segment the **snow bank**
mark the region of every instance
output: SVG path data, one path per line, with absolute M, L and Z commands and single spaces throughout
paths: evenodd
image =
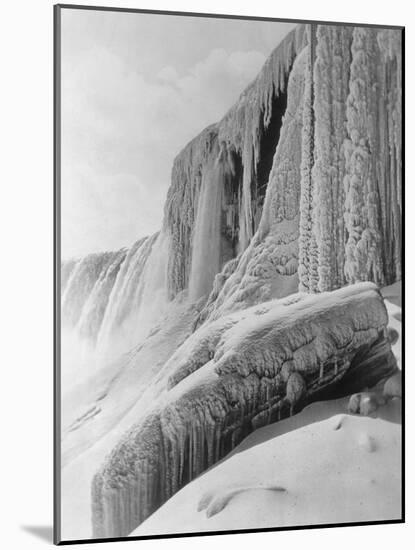
M 400 400 L 393 400 L 379 412 L 378 419 L 346 415 L 346 399 L 337 401 L 313 404 L 294 417 L 257 431 L 246 439 L 230 456 L 181 490 L 133 532 L 134 536 L 153 535 L 163 533 L 183 533 L 338 523 L 401 519 L 401 450 Z

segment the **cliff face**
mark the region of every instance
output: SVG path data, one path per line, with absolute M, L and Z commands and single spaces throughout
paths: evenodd
M 274 297 L 282 297 L 296 291 L 298 287 L 298 254 L 301 159 L 303 118 L 304 74 L 306 62 L 306 50 L 296 57 L 287 85 L 287 106 L 283 119 L 278 142 L 269 175 L 264 205 L 257 231 L 239 258 L 231 261 L 215 279 L 213 290 L 199 319 L 199 323 L 207 319 L 216 319 L 225 313 L 246 307 Z
M 136 346 L 126 365 L 97 398 L 99 413 L 72 426 L 73 449 L 80 449 L 91 433 L 101 435 L 124 415 L 123 430 L 136 423 L 120 440 L 95 476 L 92 486 L 92 513 L 94 537 L 125 536 L 182 486 L 223 457 L 252 430 L 296 412 L 311 401 L 357 391 L 377 382 L 396 367 L 386 334 L 387 314 L 377 288 L 365 280 L 382 286 L 401 279 L 401 79 L 401 32 L 366 28 L 310 25 L 298 27 L 276 48 L 257 77 L 221 121 L 202 131 L 175 159 L 160 234 L 140 240 L 129 250 L 94 255 L 62 265 L 62 322 L 98 347 L 113 342 L 119 334 L 125 348 Z M 139 338 L 156 320 L 158 324 L 144 341 Z M 149 389 L 144 406 L 142 396 Z M 179 305 L 184 313 L 176 315 Z
M 401 278 L 401 136 L 401 68 L 400 31 L 381 31 L 372 29 L 319 26 L 313 33 L 313 79 L 306 98 L 310 106 L 305 114 L 310 120 L 308 126 L 314 128 L 314 135 L 306 136 L 306 146 L 311 142 L 304 166 L 302 188 L 300 248 L 300 282 L 302 290 L 311 291 L 329 290 L 350 282 L 371 280 L 381 285 L 389 284 Z
M 183 344 L 164 367 L 156 407 L 124 436 L 108 457 L 94 478 L 92 486 L 92 511 L 93 533 L 95 537 L 126 536 L 173 494 L 228 453 L 249 433 L 255 429 L 290 415 L 315 399 L 325 399 L 360 390 L 375 383 L 395 370 L 396 363 L 386 336 L 387 314 L 382 298 L 374 285 L 366 283 L 315 296 L 298 294 L 282 300 L 271 301 L 225 317 L 200 329 Z
M 204 298 L 206 305 L 199 318 L 199 323 L 271 298 L 282 297 L 296 291 L 317 292 L 339 288 L 345 284 L 369 280 L 383 286 L 401 279 L 401 225 L 402 221 L 401 188 L 401 31 L 353 27 L 302 25 L 293 30 L 272 53 L 258 76 L 219 123 L 210 126 L 189 143 L 175 159 L 159 243 L 163 248 L 151 255 L 168 300 L 185 290 L 192 302 Z M 155 242 L 153 238 L 135 244 L 131 250 L 89 256 L 77 264 L 68 261 L 62 268 L 62 281 L 70 283 L 63 296 L 63 320 L 94 341 L 104 340 L 119 325 L 127 325 L 140 309 L 144 282 L 141 272 Z M 99 276 L 103 277 L 94 293 L 89 296 Z M 83 306 L 90 297 L 87 310 L 80 322 Z
M 212 264 L 208 246 L 211 233 L 204 228 L 203 218 L 211 216 L 210 203 L 202 198 L 206 185 L 218 185 L 221 191 L 220 207 L 216 222 L 216 233 L 220 239 L 221 256 L 212 258 L 218 272 L 227 261 L 245 250 L 259 226 L 270 172 L 277 143 L 279 139 L 282 120 L 287 104 L 287 80 L 295 58 L 305 45 L 305 28 L 300 26 L 287 36 L 274 51 L 255 80 L 241 96 L 236 104 L 219 123 L 206 129 L 181 152 L 175 160 L 172 173 L 172 181 L 165 206 L 165 227 L 171 236 L 172 244 L 169 254 L 168 281 L 169 296 L 172 297 L 189 285 L 192 269 L 200 276 L 202 271 Z M 213 285 L 213 270 L 205 286 L 192 293 L 194 298 L 207 294 Z M 205 261 L 202 269 L 194 269 L 193 263 L 197 264 L 201 246 Z
M 245 307 L 265 299 L 286 295 L 299 287 L 302 291 L 317 292 L 337 288 L 348 283 L 370 280 L 382 285 L 401 279 L 401 66 L 400 31 L 310 25 L 306 31 L 303 26 L 292 32 L 272 55 L 258 78 L 219 124 L 202 134 L 177 158 L 166 208 L 166 225 L 172 236 L 168 283 L 171 296 L 188 285 L 193 256 L 207 250 L 207 234 L 195 237 L 196 221 L 206 215 L 197 200 L 203 175 L 213 161 L 201 160 L 199 143 L 209 134 L 212 143 L 220 142 L 219 148 L 210 147 L 207 157 L 216 156 L 216 163 L 228 162 L 228 179 L 222 185 L 226 199 L 222 199 L 222 238 L 231 237 L 225 252 L 213 262 L 216 268 L 232 256 L 232 261 L 213 283 L 210 276 L 212 291 L 200 320 L 219 317 L 222 313 Z M 180 201 L 183 209 L 173 222 L 174 200 L 182 197 L 181 192 L 190 198 Z M 210 265 L 210 255 L 205 253 L 205 266 Z M 190 176 L 183 179 L 183 166 Z

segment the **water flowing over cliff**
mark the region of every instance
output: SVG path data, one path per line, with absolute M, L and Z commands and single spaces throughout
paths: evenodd
M 123 431 L 109 449 L 97 451 L 101 467 L 87 478 L 88 494 L 93 476 L 91 517 L 95 537 L 125 536 L 189 481 L 227 455 L 250 431 L 295 413 L 311 401 L 359 391 L 382 380 L 397 367 L 391 349 L 387 313 L 377 288 L 402 279 L 402 177 L 401 154 L 402 80 L 401 31 L 311 24 L 297 26 L 274 50 L 257 77 L 220 121 L 206 128 L 176 155 L 160 233 L 137 241 L 130 249 L 91 255 L 62 263 L 62 325 L 104 358 L 128 351 L 121 362 L 106 365 L 94 395 L 67 431 L 68 461 L 101 438 L 120 421 Z
M 116 347 L 117 351 L 124 351 L 135 344 L 150 327 L 163 308 L 161 302 L 165 302 L 166 275 L 165 252 L 166 239 L 161 233 L 138 240 L 130 249 L 121 249 L 120 251 L 91 254 L 79 260 L 72 260 L 62 263 L 62 326 L 64 330 L 71 331 L 79 338 L 80 345 L 91 351 L 95 349 L 105 354 L 109 345 Z
M 401 90 L 402 68 L 399 31 L 322 25 L 300 25 L 290 33 L 272 53 L 258 76 L 219 123 L 209 127 L 187 145 L 175 160 L 167 198 L 162 232 L 165 256 L 153 261 L 165 262 L 166 296 L 170 299 L 187 289 L 191 300 L 209 299 L 199 321 L 271 298 L 284 296 L 296 290 L 315 292 L 334 289 L 348 283 L 370 280 L 384 286 L 401 279 Z M 129 251 L 91 255 L 77 263 L 67 261 L 62 270 L 63 296 L 63 321 L 95 341 L 124 325 L 126 318 L 139 313 L 144 281 L 141 275 L 148 254 L 154 243 L 154 238 L 137 242 Z

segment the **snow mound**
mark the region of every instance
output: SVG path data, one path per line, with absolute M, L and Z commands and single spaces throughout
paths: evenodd
M 251 436 L 229 457 L 182 489 L 133 532 L 134 536 L 175 533 L 211 531 L 386 520 L 401 518 L 401 458 L 399 450 L 401 446 L 400 401 L 392 400 L 384 407 L 377 419 L 344 414 L 346 403 L 344 399 L 333 402 L 312 404 L 297 416 L 257 431 Z

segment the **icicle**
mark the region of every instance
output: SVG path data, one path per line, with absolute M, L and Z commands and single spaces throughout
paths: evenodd
M 187 145 L 175 160 L 172 175 L 172 183 L 168 193 L 165 211 L 164 226 L 172 236 L 172 244 L 169 252 L 168 271 L 169 298 L 173 298 L 177 293 L 188 286 L 192 259 L 192 247 L 203 175 L 209 163 L 215 140 L 241 156 L 243 172 L 241 185 L 238 189 L 239 208 L 238 213 L 239 252 L 245 250 L 252 238 L 255 224 L 254 198 L 251 194 L 251 189 L 255 186 L 256 166 L 260 157 L 260 142 L 261 134 L 271 122 L 273 100 L 283 92 L 288 75 L 296 56 L 305 46 L 304 27 L 300 26 L 287 36 L 273 52 L 255 81 L 241 96 L 238 102 L 224 117 L 219 123 L 208 128 Z

